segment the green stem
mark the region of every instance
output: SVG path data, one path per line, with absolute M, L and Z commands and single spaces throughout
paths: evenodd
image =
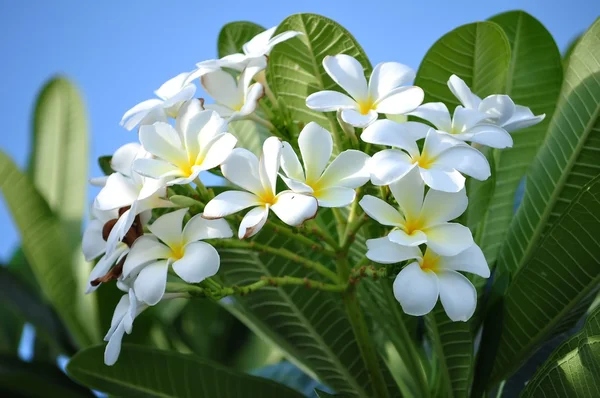
M 259 124 L 263 125 L 265 127 L 272 133 L 277 136 L 281 136 L 280 135 L 275 126 L 269 121 L 262 118 L 255 113 L 246 116 L 246 119 L 254 121 Z
M 336 228 L 339 238 L 339 245 L 341 246 L 344 240 L 344 236 L 345 228 L 347 224 L 347 221 L 342 214 L 339 208 L 330 208 L 333 213 L 336 220 Z
M 193 182 L 195 183 L 197 190 L 201 198 L 206 202 L 213 198 L 210 192 L 204 185 L 201 181 L 199 176 L 195 178 Z
M 356 234 L 360 229 L 369 219 L 366 215 L 362 215 L 362 216 L 356 219 L 351 223 L 349 223 L 346 229 L 341 246 L 342 251 L 347 251 L 354 240 Z
M 338 243 L 327 233 L 323 231 L 319 228 L 317 224 L 314 220 L 311 220 L 306 222 L 304 227 L 299 230 L 306 234 L 312 234 L 316 236 L 320 240 L 326 243 L 334 249 L 338 249 Z M 333 253 L 334 257 L 336 254 L 334 251 Z
M 314 250 L 329 256 L 334 258 L 337 254 L 332 250 L 328 249 L 324 247 L 319 243 L 314 241 L 307 237 L 285 226 L 277 224 L 272 221 L 268 221 L 264 226 L 272 229 L 275 234 L 280 234 L 290 238 Z M 299 229 L 297 230 L 300 232 L 303 230 Z

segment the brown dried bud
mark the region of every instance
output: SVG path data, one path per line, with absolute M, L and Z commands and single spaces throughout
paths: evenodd
M 116 223 L 117 223 L 118 219 L 112 219 L 110 220 L 104 224 L 102 231 L 102 236 L 105 241 L 107 241 L 111 231 Z

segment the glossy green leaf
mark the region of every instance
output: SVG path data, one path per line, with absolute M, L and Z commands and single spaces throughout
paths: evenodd
M 90 388 L 118 396 L 137 397 L 172 397 L 176 398 L 193 397 L 225 398 L 247 396 L 251 394 L 261 397 L 303 397 L 300 393 L 273 381 L 239 373 L 215 363 L 195 356 L 131 345 L 123 344 L 119 359 L 115 365 L 109 367 L 103 364 L 104 345 L 91 347 L 76 354 L 67 365 L 67 372 L 72 377 Z
M 555 109 L 562 82 L 562 70 L 560 53 L 551 35 L 541 23 L 530 15 L 522 11 L 512 11 L 495 16 L 490 19 L 504 29 L 513 50 L 505 88 L 502 92 L 509 95 L 516 104 L 530 107 L 534 114 L 546 114 L 545 120 L 537 125 L 523 130 L 512 132 L 514 144 L 512 148 L 494 150 L 496 167 L 496 182 L 489 208 L 479 228 L 477 238 L 489 264 L 493 265 L 506 234 L 514 213 L 514 204 L 515 194 L 520 182 L 526 173 L 544 139 Z
M 229 130 L 228 131 L 235 136 L 238 140 L 237 146 L 245 148 L 259 156 L 262 150 L 262 145 L 265 139 L 269 137 L 271 134 L 269 130 L 253 121 L 247 120 L 239 120 L 228 125 Z
M 565 70 L 567 69 L 570 57 L 573 51 L 581 39 L 581 34 L 571 40 L 568 45 L 564 53 L 562 61 L 563 65 L 563 69 Z
M 242 47 L 243 45 L 255 36 L 265 30 L 262 26 L 248 21 L 238 21 L 234 22 L 228 23 L 222 27 L 218 37 L 218 55 L 220 58 L 231 54 L 243 52 Z
M 48 205 L 32 184 L 28 177 L 21 172 L 7 155 L 0 151 L 0 188 L 8 208 L 21 235 L 23 250 L 42 289 L 77 342 L 81 345 L 87 345 L 100 339 L 98 332 L 94 324 L 80 322 L 82 312 L 88 310 L 81 307 L 83 291 L 78 289 L 72 266 L 72 246 L 68 240 L 68 236 L 64 229 L 64 224 L 53 214 Z
M 368 76 L 371 70 L 371 66 L 365 53 L 361 47 L 347 30 L 332 20 L 316 14 L 295 14 L 285 19 L 278 27 L 275 34 L 290 30 L 299 31 L 302 35 L 277 45 L 270 54 L 267 76 L 267 80 L 271 89 L 278 98 L 281 104 L 285 104 L 291 118 L 304 124 L 314 121 L 336 135 L 342 133 L 337 121 L 335 112 L 319 112 L 313 111 L 306 107 L 305 100 L 311 94 L 318 91 L 327 90 L 343 91 L 327 74 L 322 66 L 322 62 L 325 56 L 343 53 L 354 57 L 362 64 Z
M 113 173 L 114 171 L 111 166 L 112 155 L 107 155 L 105 156 L 100 156 L 98 159 L 98 164 L 104 175 L 109 175 Z
M 553 226 L 533 252 L 531 258 L 516 274 L 505 295 L 502 329 L 494 368 L 491 381 L 497 382 L 513 372 L 537 347 L 551 336 L 573 327 L 578 318 L 585 312 L 594 296 L 600 282 L 600 264 L 597 260 L 600 256 L 600 242 L 597 232 L 600 228 L 600 176 L 598 176 L 575 197 L 569 207 Z

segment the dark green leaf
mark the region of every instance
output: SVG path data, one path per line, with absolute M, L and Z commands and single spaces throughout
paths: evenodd
M 219 34 L 218 39 L 218 56 L 221 58 L 231 54 L 242 53 L 242 46 L 255 36 L 265 30 L 262 26 L 248 21 L 236 21 L 224 25 Z
M 107 156 L 102 156 L 98 158 L 98 164 L 103 173 L 107 176 L 115 172 L 113 171 L 111 164 L 112 156 L 110 155 L 105 155 Z

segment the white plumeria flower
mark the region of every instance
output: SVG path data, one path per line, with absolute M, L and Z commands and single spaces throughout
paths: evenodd
M 371 178 L 367 167 L 368 155 L 356 150 L 347 150 L 341 153 L 327 167 L 333 151 L 333 141 L 330 133 L 315 122 L 311 122 L 304 127 L 299 136 L 298 141 L 304 165 L 304 169 L 289 143 L 284 141 L 281 158 L 281 166 L 286 176 L 282 177 L 287 186 L 295 192 L 310 194 L 316 198 L 320 207 L 341 207 L 346 206 L 353 202 L 356 194 L 355 189 L 365 184 Z
M 137 159 L 151 157 L 151 154 L 144 150 L 139 143 L 130 143 L 119 148 L 114 154 L 111 160 L 111 167 L 115 172 L 108 177 L 104 186 L 94 200 L 94 207 L 100 211 L 112 211 L 127 207 L 131 207 L 122 214 L 110 233 L 107 242 L 106 253 L 111 255 L 120 241 L 121 241 L 133 223 L 136 215 L 153 208 L 172 207 L 172 203 L 164 199 L 166 195 L 166 189 L 161 181 L 141 176 L 132 170 L 132 164 Z
M 198 283 L 217 273 L 220 263 L 220 257 L 215 248 L 202 240 L 206 239 L 227 238 L 232 236 L 231 229 L 225 220 L 206 220 L 199 214 L 193 217 L 183 226 L 183 221 L 188 209 L 181 209 L 161 216 L 148 227 L 151 234 L 142 236 L 135 241 L 125 261 L 123 268 L 123 280 L 133 280 L 132 286 L 136 296 L 139 300 L 149 305 L 154 305 L 159 302 L 165 293 L 168 269 L 171 265 L 173 270 L 180 278 L 189 283 Z
M 425 183 L 433 189 L 448 192 L 457 192 L 464 188 L 465 178 L 461 173 L 468 175 L 479 180 L 486 180 L 491 174 L 489 163 L 483 154 L 476 149 L 461 141 L 455 139 L 448 135 L 443 135 L 420 123 L 397 123 L 387 120 L 378 120 L 363 131 L 360 138 L 366 142 L 374 144 L 391 146 L 399 149 L 386 149 L 375 154 L 369 162 L 371 174 L 371 182 L 375 185 L 387 185 L 403 177 L 413 169 L 417 168 Z M 425 141 L 421 152 L 414 139 L 425 136 Z
M 270 208 L 285 223 L 292 226 L 299 226 L 305 221 L 315 217 L 318 209 L 317 199 L 312 196 L 286 191 L 276 194 L 276 184 L 280 165 L 281 141 L 275 137 L 270 137 L 264 141 L 260 162 L 254 154 L 244 148 L 236 148 L 221 168 L 222 172 L 226 179 L 248 191 L 227 191 L 218 195 L 207 204 L 204 210 L 204 217 L 211 219 L 221 218 L 248 208 L 253 207 L 244 217 L 239 225 L 238 238 L 244 239 L 252 236 L 259 232 L 266 222 Z
M 452 321 L 466 321 L 471 318 L 476 308 L 477 294 L 476 289 L 468 279 L 457 271 L 469 272 L 487 279 L 490 275 L 490 271 L 481 249 L 475 244 L 453 256 L 444 256 L 437 253 L 428 247 L 423 255 L 419 247 L 404 247 L 394 243 L 385 238 L 367 240 L 367 257 L 377 262 L 388 264 L 414 259 L 418 261 L 407 264 L 397 276 L 393 284 L 394 296 L 401 305 L 405 313 L 415 316 L 422 316 L 432 311 L 439 298 L 446 313 Z
M 330 77 L 351 96 L 334 91 L 321 91 L 310 95 L 306 100 L 307 107 L 311 109 L 324 112 L 341 110 L 341 117 L 344 122 L 356 127 L 365 127 L 377 119 L 379 113 L 396 115 L 408 113 L 418 107 L 423 101 L 424 93 L 421 88 L 414 86 L 401 87 L 414 79 L 415 73 L 412 69 L 402 64 L 394 62 L 381 63 L 376 66 L 367 85 L 362 65 L 354 58 L 345 54 L 341 54 L 334 56 L 326 56 L 323 60 L 323 66 Z
M 238 120 L 248 116 L 254 112 L 258 105 L 258 101 L 264 96 L 264 86 L 260 83 L 251 84 L 255 75 L 266 66 L 266 59 L 259 59 L 256 61 L 251 61 L 236 80 L 230 73 L 220 70 L 208 73 L 201 77 L 201 83 L 206 92 L 216 101 L 216 104 L 207 104 L 204 108 L 213 110 L 217 112 L 223 117 L 227 118 L 231 121 Z
M 483 100 L 472 92 L 465 82 L 456 75 L 452 75 L 448 81 L 448 86 L 454 95 L 466 109 L 470 109 L 485 113 L 489 116 L 491 121 L 509 132 L 529 127 L 539 123 L 544 120 L 545 114 L 535 116 L 528 107 L 515 104 L 509 96 L 505 95 L 490 95 Z
M 273 37 L 273 35 L 278 26 L 276 26 L 260 33 L 243 45 L 243 53 L 232 54 L 224 57 L 217 61 L 216 61 L 219 66 L 239 70 L 243 70 L 251 62 L 259 58 L 266 60 L 265 56 L 269 55 L 274 46 L 282 42 L 302 34 L 301 32 L 293 31 L 287 31 Z M 266 63 L 264 65 L 266 68 Z
M 438 253 L 445 255 L 454 255 L 464 250 L 473 244 L 473 239 L 469 228 L 457 223 L 447 222 L 460 216 L 467 208 L 468 200 L 464 189 L 456 193 L 443 192 L 430 189 L 424 197 L 424 184 L 415 169 L 405 176 L 390 185 L 390 189 L 399 206 L 400 211 L 384 201 L 371 195 L 365 195 L 359 203 L 367 215 L 383 225 L 394 227 L 393 231 L 389 233 L 388 239 L 396 244 L 415 247 L 422 244 L 426 244 Z
M 227 133 L 227 123 L 215 111 L 202 111 L 198 100 L 192 100 L 183 106 L 177 119 L 175 128 L 166 123 L 158 122 L 152 125 L 142 126 L 139 133 L 140 140 L 144 148 L 156 158 L 141 158 L 134 161 L 134 170 L 141 175 L 163 181 L 168 186 L 178 184 L 188 184 L 198 177 L 199 172 L 209 170 L 222 164 L 236 145 L 237 139 L 231 134 Z
M 176 118 L 179 110 L 183 103 L 193 98 L 196 91 L 196 86 L 189 81 L 190 73 L 187 73 L 182 73 L 167 81 L 158 89 L 154 92 L 158 98 L 146 100 L 133 107 L 124 114 L 120 123 L 123 126 L 128 130 L 131 130 L 139 124 L 151 124 L 157 121 L 167 122 L 168 117 Z
M 140 313 L 149 307 L 138 300 L 135 296 L 133 289 L 129 289 L 128 293 L 123 295 L 115 308 L 111 322 L 111 326 L 104 338 L 108 343 L 105 349 L 104 358 L 104 363 L 108 366 L 112 366 L 118 359 L 121 349 L 122 339 L 125 333 L 131 334 L 134 320 Z
M 436 127 L 438 133 L 443 134 L 447 134 L 458 140 L 472 142 L 491 147 L 501 149 L 513 146 L 513 140 L 510 134 L 503 128 L 490 122 L 490 115 L 486 113 L 473 109 L 467 109 L 461 106 L 457 106 L 452 117 L 445 104 L 440 102 L 423 104 L 409 114 L 428 121 Z

